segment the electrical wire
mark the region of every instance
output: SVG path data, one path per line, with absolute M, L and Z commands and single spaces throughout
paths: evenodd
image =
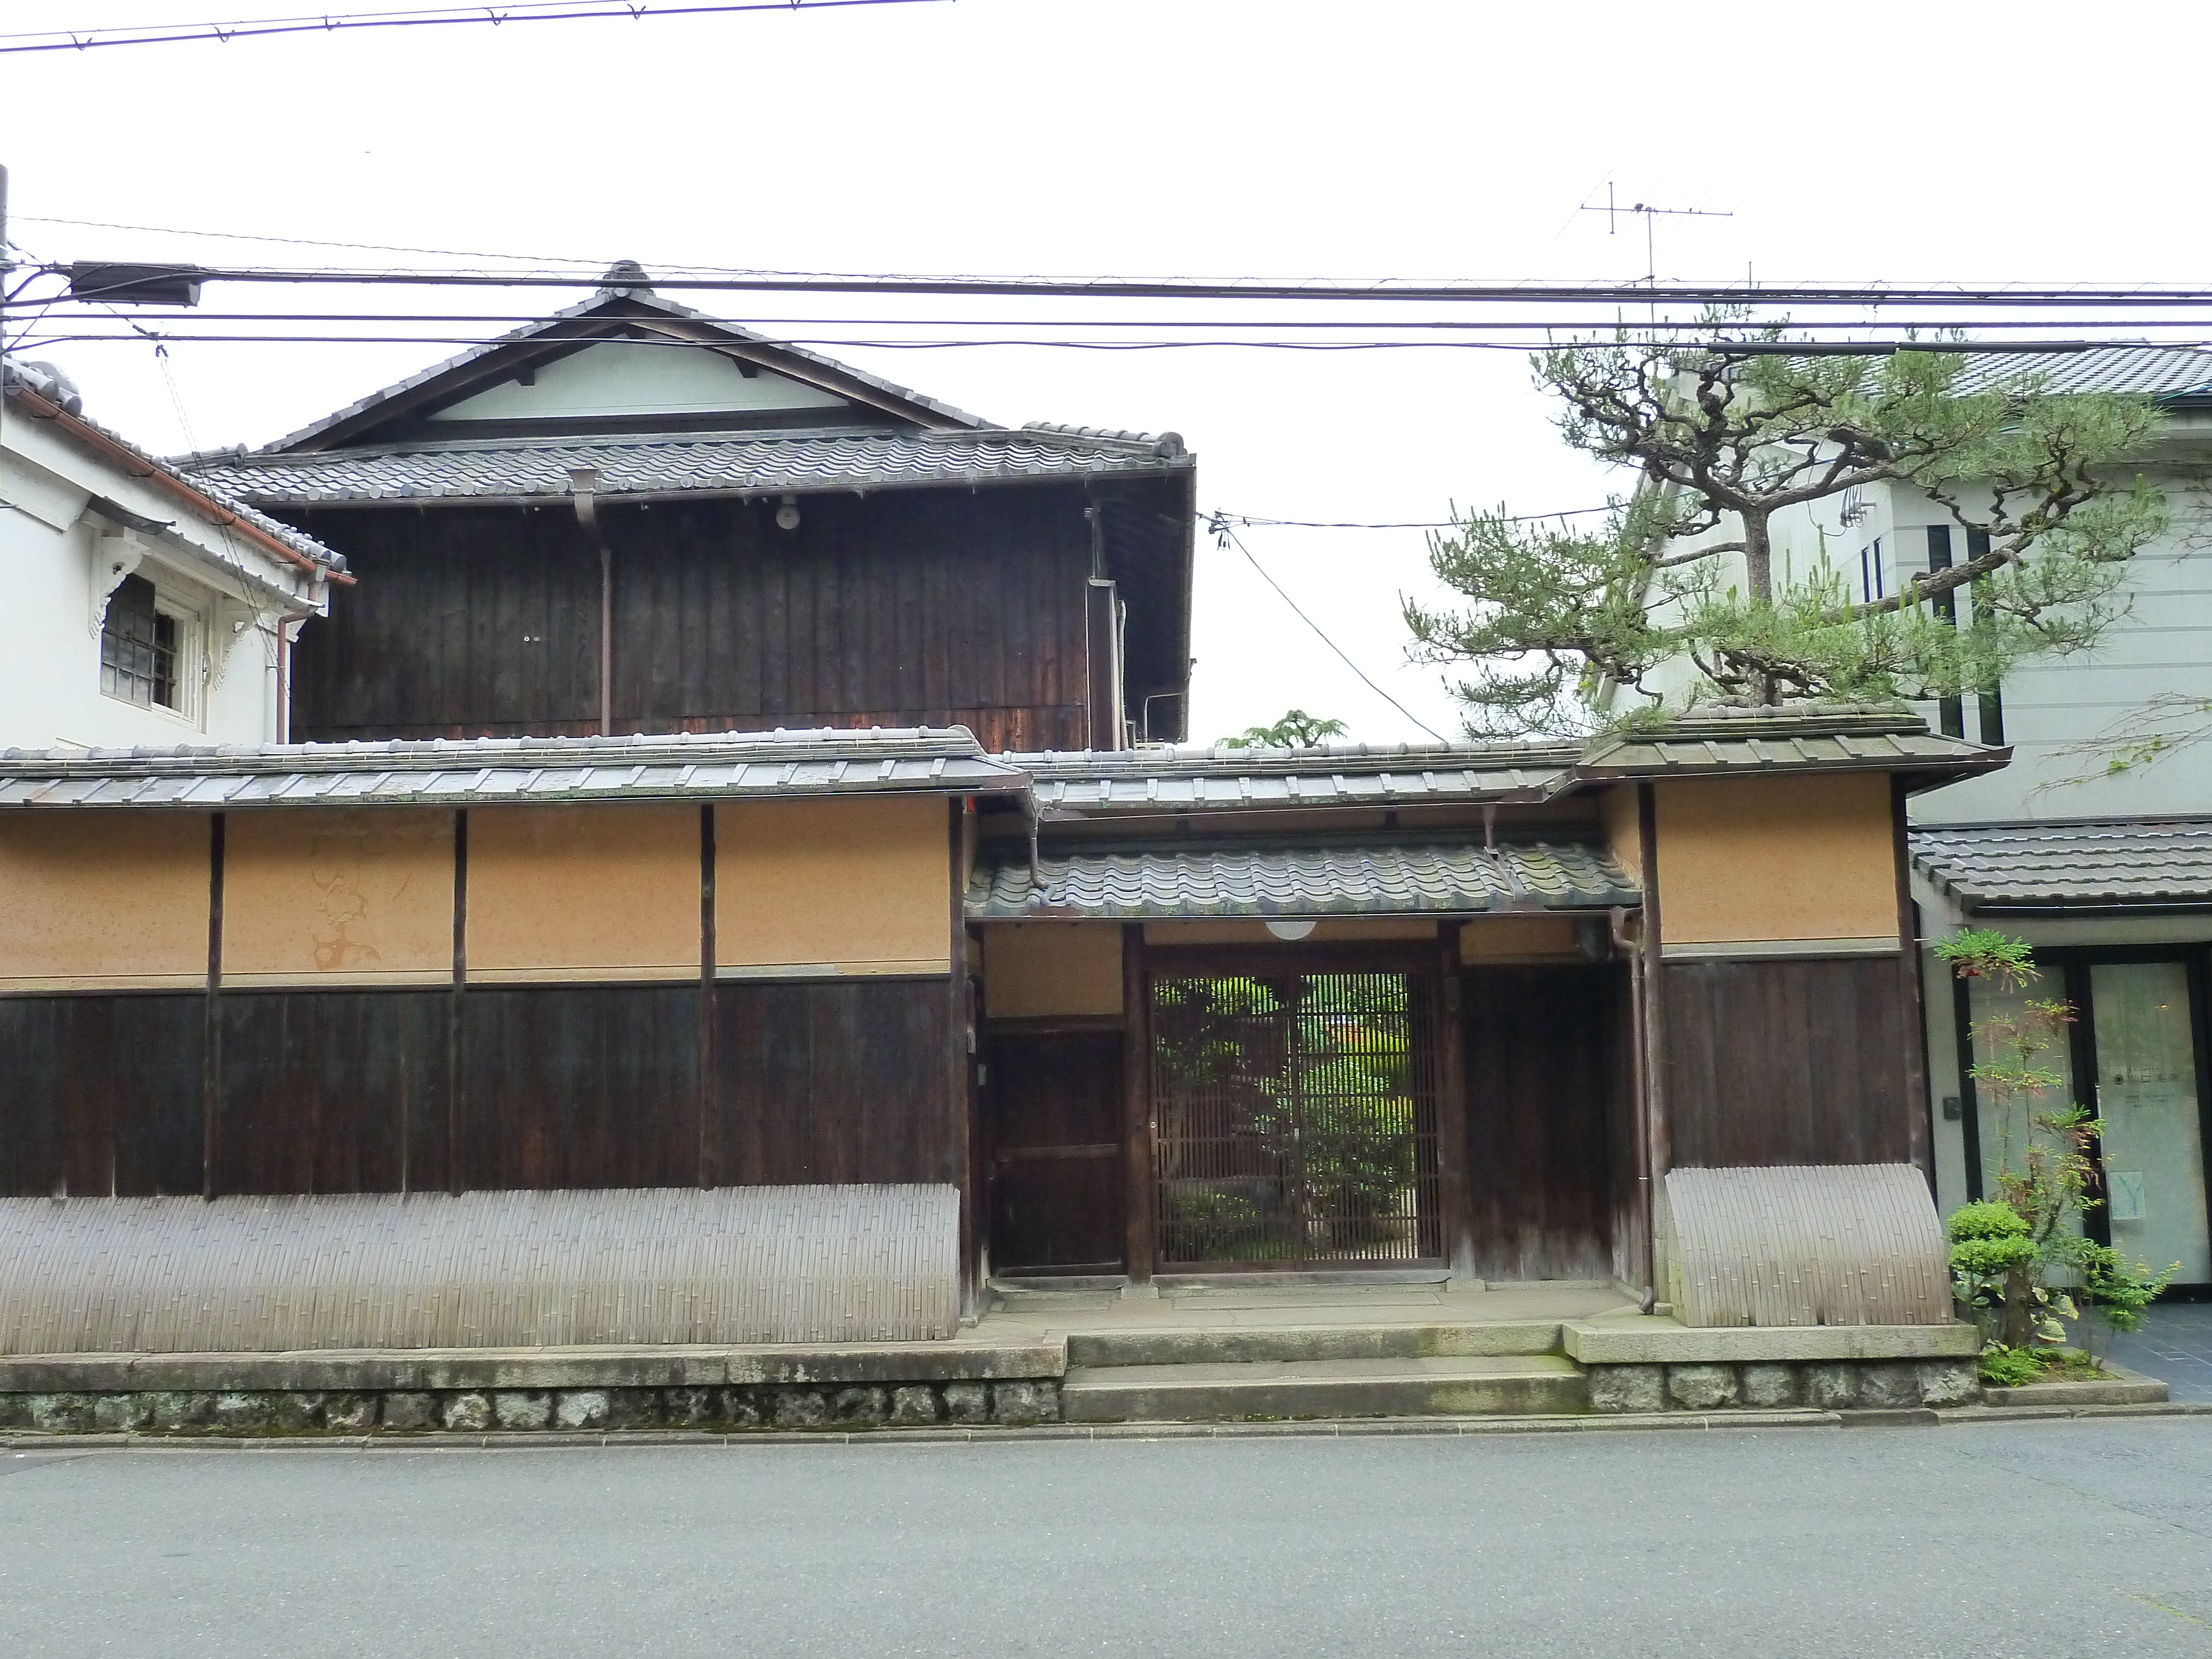
M 653 3 L 651 0 L 507 0 L 499 5 L 442 6 L 428 9 L 165 25 L 124 26 L 82 30 L 46 30 L 0 35 L 0 55 L 206 41 L 224 43 L 240 39 L 374 29 L 516 22 L 684 16 L 939 3 L 936 0 L 702 0 L 684 3 Z
M 1410 721 L 1441 744 L 1449 741 L 1378 684 L 1304 611 L 1256 559 L 1227 519 L 1217 514 L 1208 520 L 1208 530 L 1216 536 L 1218 544 L 1234 544 L 1266 582 L 1305 624 L 1359 679 Z
M 1220 513 L 1210 516 L 1210 522 L 1241 527 L 1277 527 L 1335 530 L 1388 531 L 1414 529 L 1456 529 L 1457 520 L 1365 522 L 1295 520 Z M 1528 523 L 1608 513 L 1616 510 L 1610 505 L 1535 514 L 1507 515 L 1504 521 L 1512 523 Z
M 1063 298 L 1275 300 L 1293 301 L 1540 304 L 1577 306 L 1723 305 L 1874 308 L 1915 305 L 1948 311 L 1962 307 L 2079 309 L 2103 307 L 2128 310 L 2212 306 L 2212 288 L 2145 285 L 2126 287 L 1945 284 L 1930 286 L 1704 283 L 1377 282 L 1097 278 L 760 273 L 685 274 L 676 270 L 627 286 L 674 290 L 1013 295 Z M 269 284 L 456 287 L 606 287 L 604 274 L 583 280 L 574 274 L 243 267 L 183 267 L 196 281 Z M 70 264 L 40 265 L 46 274 L 70 276 Z M 810 4 L 860 3 L 863 0 L 809 0 Z
M 1449 337 L 1347 340 L 1195 339 L 1104 340 L 1038 337 L 967 337 L 922 339 L 828 336 L 758 337 L 741 343 L 767 347 L 911 351 L 992 349 L 1069 349 L 1105 353 L 1221 349 L 1267 350 L 1315 353 L 1480 350 L 1527 353 L 1529 341 Z M 1744 355 L 1887 356 L 1913 350 L 1976 355 L 2027 356 L 2075 353 L 2109 346 L 2150 345 L 2175 349 L 2203 349 L 2212 339 L 2194 337 L 2177 340 L 1903 343 L 1888 341 L 1794 342 L 1771 347 L 1732 340 L 1678 340 L 1675 349 Z M 159 337 L 175 343 L 230 344 L 408 344 L 470 348 L 508 343 L 477 336 L 416 334 L 200 333 L 160 331 Z M 709 340 L 644 339 L 585 336 L 552 343 L 617 343 L 659 349 L 727 352 L 732 343 Z M 53 332 L 16 342 L 18 347 L 132 343 L 137 337 L 124 332 Z

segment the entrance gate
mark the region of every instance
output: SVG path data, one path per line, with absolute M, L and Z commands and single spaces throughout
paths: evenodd
M 1159 1261 L 1164 1269 L 1285 1268 L 1422 1264 L 1442 1259 L 1437 1165 L 1435 975 L 1420 969 L 1353 971 L 1156 972 L 1148 981 Z

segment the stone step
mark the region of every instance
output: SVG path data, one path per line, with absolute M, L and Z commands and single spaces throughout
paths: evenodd
M 1543 1355 L 1560 1349 L 1561 1324 L 1554 1321 L 1438 1324 L 1316 1324 L 1302 1326 L 1071 1331 L 1066 1340 L 1069 1367 L 1134 1367 L 1339 1360 L 1399 1359 Z
M 1070 1367 L 1060 1391 L 1063 1417 L 1070 1422 L 1226 1420 L 1262 1419 L 1579 1413 L 1590 1409 L 1585 1378 L 1571 1361 L 1550 1354 L 1305 1359 L 1229 1363 Z

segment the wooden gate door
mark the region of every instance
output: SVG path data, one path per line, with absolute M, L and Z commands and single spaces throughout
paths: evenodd
M 991 1265 L 994 1273 L 1110 1273 L 1123 1271 L 1125 1253 L 1121 1030 L 993 1035 L 988 1044 L 985 1093 L 991 1152 Z
M 1286 972 L 1278 966 L 1229 963 L 1153 975 L 1149 988 L 1160 1266 L 1175 1268 L 1353 1267 L 1437 1263 L 1443 1251 L 1438 1191 L 1435 977 L 1428 971 L 1347 963 L 1345 970 Z

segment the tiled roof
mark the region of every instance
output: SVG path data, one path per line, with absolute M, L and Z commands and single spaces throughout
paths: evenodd
M 1637 778 L 1784 771 L 1881 770 L 1946 778 L 2002 766 L 2009 753 L 1936 735 L 1911 713 L 1835 707 L 1784 711 L 1707 709 L 1674 720 L 1662 729 L 1602 735 L 1581 743 L 1544 742 L 1315 745 L 1308 747 L 1039 753 L 1004 757 L 1034 777 L 1041 806 L 1072 817 L 1315 806 L 1431 805 L 1546 800 L 1589 783 Z
M 1085 814 L 1312 806 L 1376 805 L 1541 799 L 1558 791 L 1579 750 L 1572 744 L 1328 744 L 1306 747 L 1043 753 L 1006 757 L 1035 777 L 1040 805 Z
M 1975 355 L 1954 386 L 1958 392 L 1983 392 L 2033 380 L 2038 390 L 2051 393 L 2120 393 L 2168 398 L 2212 395 L 2212 352 L 2198 348 L 2142 344 L 2117 344 L 2075 352 L 2038 352 Z
M 1948 778 L 2002 767 L 2010 752 L 1934 734 L 1918 717 L 1906 714 L 1838 708 L 1782 717 L 1757 711 L 1705 710 L 1671 721 L 1662 730 L 1627 732 L 1596 740 L 1577 763 L 1577 776 L 1595 781 L 1622 777 L 1666 777 L 1778 771 L 1876 770 L 1912 772 L 1924 769 Z
M 2128 820 L 1931 827 L 1910 832 L 1913 865 L 1942 891 L 1974 910 L 2027 910 L 2142 908 L 2212 905 L 2212 818 Z
M 1576 842 L 1502 842 L 1495 856 L 1468 842 L 1399 845 L 1140 848 L 1047 855 L 1040 860 L 1042 887 L 1032 885 L 1026 856 L 979 865 L 969 885 L 965 908 L 971 921 L 1071 917 L 1107 920 L 1470 913 L 1496 909 L 1583 908 L 1638 903 L 1637 887 L 1603 849 Z
M 298 529 L 270 517 L 218 483 L 154 457 L 110 428 L 85 416 L 73 404 L 77 400 L 37 365 L 0 361 L 0 390 L 11 398 L 27 392 L 60 408 L 63 413 L 144 464 L 149 472 L 162 473 L 204 495 L 216 507 L 233 514 L 316 564 L 335 572 L 346 570 L 345 557 Z
M 1157 474 L 1193 465 L 1180 446 L 1150 439 L 997 429 L 937 432 L 832 428 L 814 430 L 430 441 L 293 454 L 226 453 L 195 458 L 191 477 L 215 480 L 254 501 L 283 506 L 348 501 L 565 496 L 574 469 L 594 469 L 603 496 L 669 493 L 760 495 L 1082 477 L 1109 473 Z
M 0 752 L 0 808 L 429 805 L 465 805 L 608 799 L 706 799 L 735 797 L 897 792 L 989 793 L 1023 788 L 1021 771 L 984 755 L 967 730 L 955 727 L 856 731 L 834 729 L 659 737 L 472 739 L 197 748 Z

